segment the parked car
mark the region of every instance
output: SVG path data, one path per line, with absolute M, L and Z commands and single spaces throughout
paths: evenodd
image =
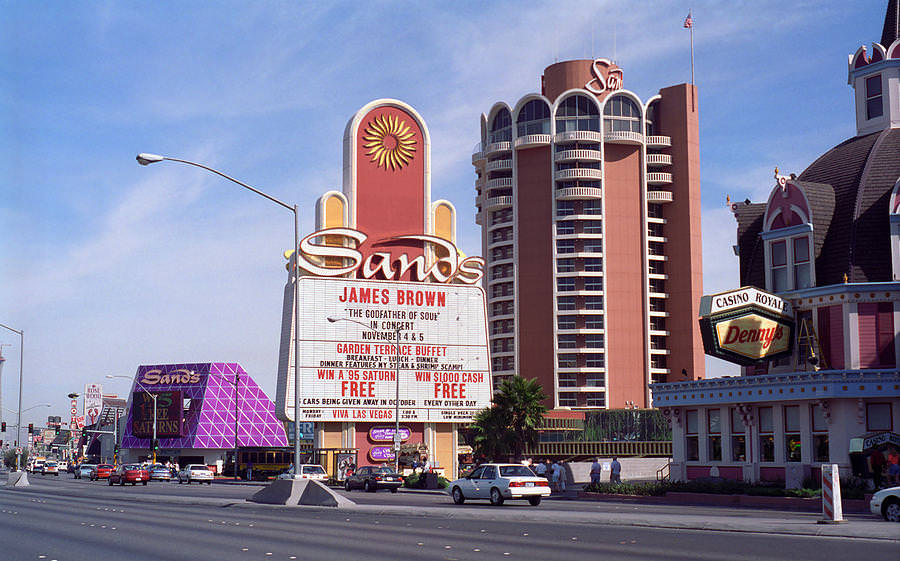
M 887 521 L 900 522 L 900 486 L 897 486 L 889 488 L 883 489 L 875 493 L 870 501 L 870 511 L 874 514 L 879 514 Z
M 388 489 L 395 494 L 403 482 L 402 476 L 395 472 L 393 468 L 385 466 L 364 466 L 359 468 L 356 472 L 346 478 L 344 485 L 346 492 L 356 488 L 363 489 L 368 492 L 374 492 L 380 489 Z
M 138 482 L 147 485 L 150 477 L 148 471 L 138 464 L 121 464 L 108 475 L 108 484 L 111 486 L 117 483 L 123 486 L 127 483 L 131 483 L 134 487 Z
M 328 474 L 322 466 L 317 464 L 301 464 L 300 479 L 309 479 L 327 481 L 328 479 Z M 278 479 L 294 479 L 294 467 L 292 466 L 283 473 L 277 476 Z
M 27 468 L 28 471 L 34 473 L 41 473 L 44 464 L 46 460 L 42 457 L 37 457 L 32 459 Z
M 211 484 L 213 479 L 213 474 L 206 465 L 198 464 L 187 464 L 182 470 L 178 472 L 177 476 L 179 484 L 185 482 L 189 484 L 196 481 L 200 484 L 204 483 Z
M 542 497 L 551 495 L 551 491 L 547 479 L 536 476 L 527 466 L 519 464 L 483 464 L 475 469 L 467 476 L 449 483 L 449 490 L 455 504 L 462 504 L 469 499 L 489 499 L 492 504 L 498 506 L 508 499 L 527 499 L 532 506 L 536 506 L 540 504 Z
M 81 464 L 75 469 L 74 476 L 77 479 L 90 478 L 93 470 L 96 466 L 96 464 Z
M 108 479 L 110 475 L 114 468 L 111 464 L 98 464 L 92 469 L 89 477 L 91 481 L 102 479 Z
M 153 464 L 147 468 L 149 474 L 150 480 L 170 481 L 172 476 L 169 468 L 164 465 L 160 464 Z
M 53 460 L 46 460 L 43 464 L 39 472 L 43 475 L 52 475 L 59 476 L 59 466 L 57 461 Z

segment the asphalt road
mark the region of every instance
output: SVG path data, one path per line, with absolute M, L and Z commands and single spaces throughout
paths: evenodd
M 4 561 L 35 560 L 215 560 L 300 559 L 318 560 L 421 559 L 624 559 L 747 560 L 898 559 L 900 544 L 894 525 L 863 516 L 847 525 L 879 529 L 888 538 L 870 539 L 791 534 L 761 530 L 773 516 L 783 522 L 783 526 L 816 527 L 813 515 L 734 509 L 675 507 L 549 500 L 537 508 L 511 502 L 500 509 L 480 504 L 451 505 L 447 496 L 404 493 L 349 493 L 350 498 L 366 504 L 354 510 L 262 506 L 242 501 L 260 487 L 220 485 L 189 486 L 154 482 L 145 487 L 109 487 L 103 482 L 77 481 L 63 475 L 49 479 L 31 476 L 32 486 L 22 490 L 0 488 L 0 555 Z M 636 517 L 663 521 L 680 518 L 743 520 L 745 530 L 757 519 L 759 530 L 726 531 L 644 526 L 624 522 Z

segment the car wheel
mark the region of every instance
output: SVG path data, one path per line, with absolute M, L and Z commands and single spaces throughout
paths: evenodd
M 399 488 L 393 487 L 389 489 L 391 493 L 397 493 Z
M 454 487 L 452 492 L 452 496 L 454 503 L 459 505 L 463 504 L 466 500 L 460 488 L 458 487 Z
M 143 481 L 145 482 L 142 482 L 142 485 L 146 486 L 148 482 L 147 481 Z
M 894 499 L 890 499 L 883 504 L 882 509 L 882 515 L 886 521 L 896 522 L 900 522 L 900 501 Z
M 112 486 L 113 485 L 113 481 L 110 479 L 108 483 L 109 486 Z
M 496 506 L 500 506 L 504 503 L 504 499 L 499 489 L 495 487 L 490 490 L 490 501 L 492 505 Z
M 182 485 L 182 480 L 179 476 L 178 481 L 179 486 L 181 483 Z
M 530 505 L 532 506 L 536 506 L 540 505 L 541 501 L 541 496 L 533 496 L 528 499 Z
M 367 492 L 374 492 L 375 490 L 369 480 L 364 481 L 364 490 Z
M 207 484 L 210 485 L 211 485 L 212 481 L 207 481 Z
M 349 480 L 345 480 L 344 487 L 345 491 L 350 492 L 351 490 L 351 488 Z

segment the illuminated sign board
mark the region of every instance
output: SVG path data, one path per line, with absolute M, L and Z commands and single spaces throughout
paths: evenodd
M 794 322 L 790 304 L 779 297 L 752 287 L 745 287 L 734 291 L 702 297 L 700 305 L 700 327 L 706 354 L 739 364 L 748 366 L 759 362 L 777 359 L 791 354 L 794 334 Z
M 394 437 L 395 429 L 394 427 L 386 427 L 381 426 L 377 427 L 374 427 L 369 430 L 369 438 L 375 442 L 392 442 Z M 400 427 L 399 433 L 401 442 L 404 442 L 408 440 L 411 434 L 410 428 L 404 427 Z
M 86 384 L 84 394 L 84 416 L 88 425 L 92 425 L 98 420 L 102 407 L 102 386 L 98 384 Z
M 143 391 L 134 391 L 132 398 L 132 433 L 135 437 L 144 438 L 152 438 L 154 425 L 154 395 L 156 399 L 156 437 L 180 437 L 181 433 L 183 413 L 182 391 L 167 391 L 150 394 Z
M 395 423 L 395 395 L 397 391 L 397 363 L 399 358 L 399 413 L 401 421 L 452 422 L 469 422 L 474 413 L 490 405 L 491 389 L 484 292 L 480 287 L 457 284 L 420 283 L 310 277 L 300 277 L 301 340 L 299 349 L 301 393 L 300 421 L 349 421 Z M 279 376 L 276 406 L 288 418 L 293 419 L 293 371 L 291 367 L 285 376 Z M 394 343 L 399 329 L 399 346 Z
M 192 371 L 183 369 L 173 370 L 165 373 L 160 369 L 152 369 L 142 373 L 138 381 L 141 385 L 158 385 L 181 384 L 195 384 L 199 383 L 201 379 L 200 375 Z

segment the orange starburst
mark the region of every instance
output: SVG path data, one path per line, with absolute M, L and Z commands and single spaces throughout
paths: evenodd
M 386 169 L 397 170 L 408 164 L 414 156 L 416 148 L 415 134 L 405 122 L 398 117 L 387 115 L 381 115 L 369 122 L 364 132 L 363 138 L 365 142 L 364 147 L 369 150 L 366 155 L 371 157 L 371 162 Z

